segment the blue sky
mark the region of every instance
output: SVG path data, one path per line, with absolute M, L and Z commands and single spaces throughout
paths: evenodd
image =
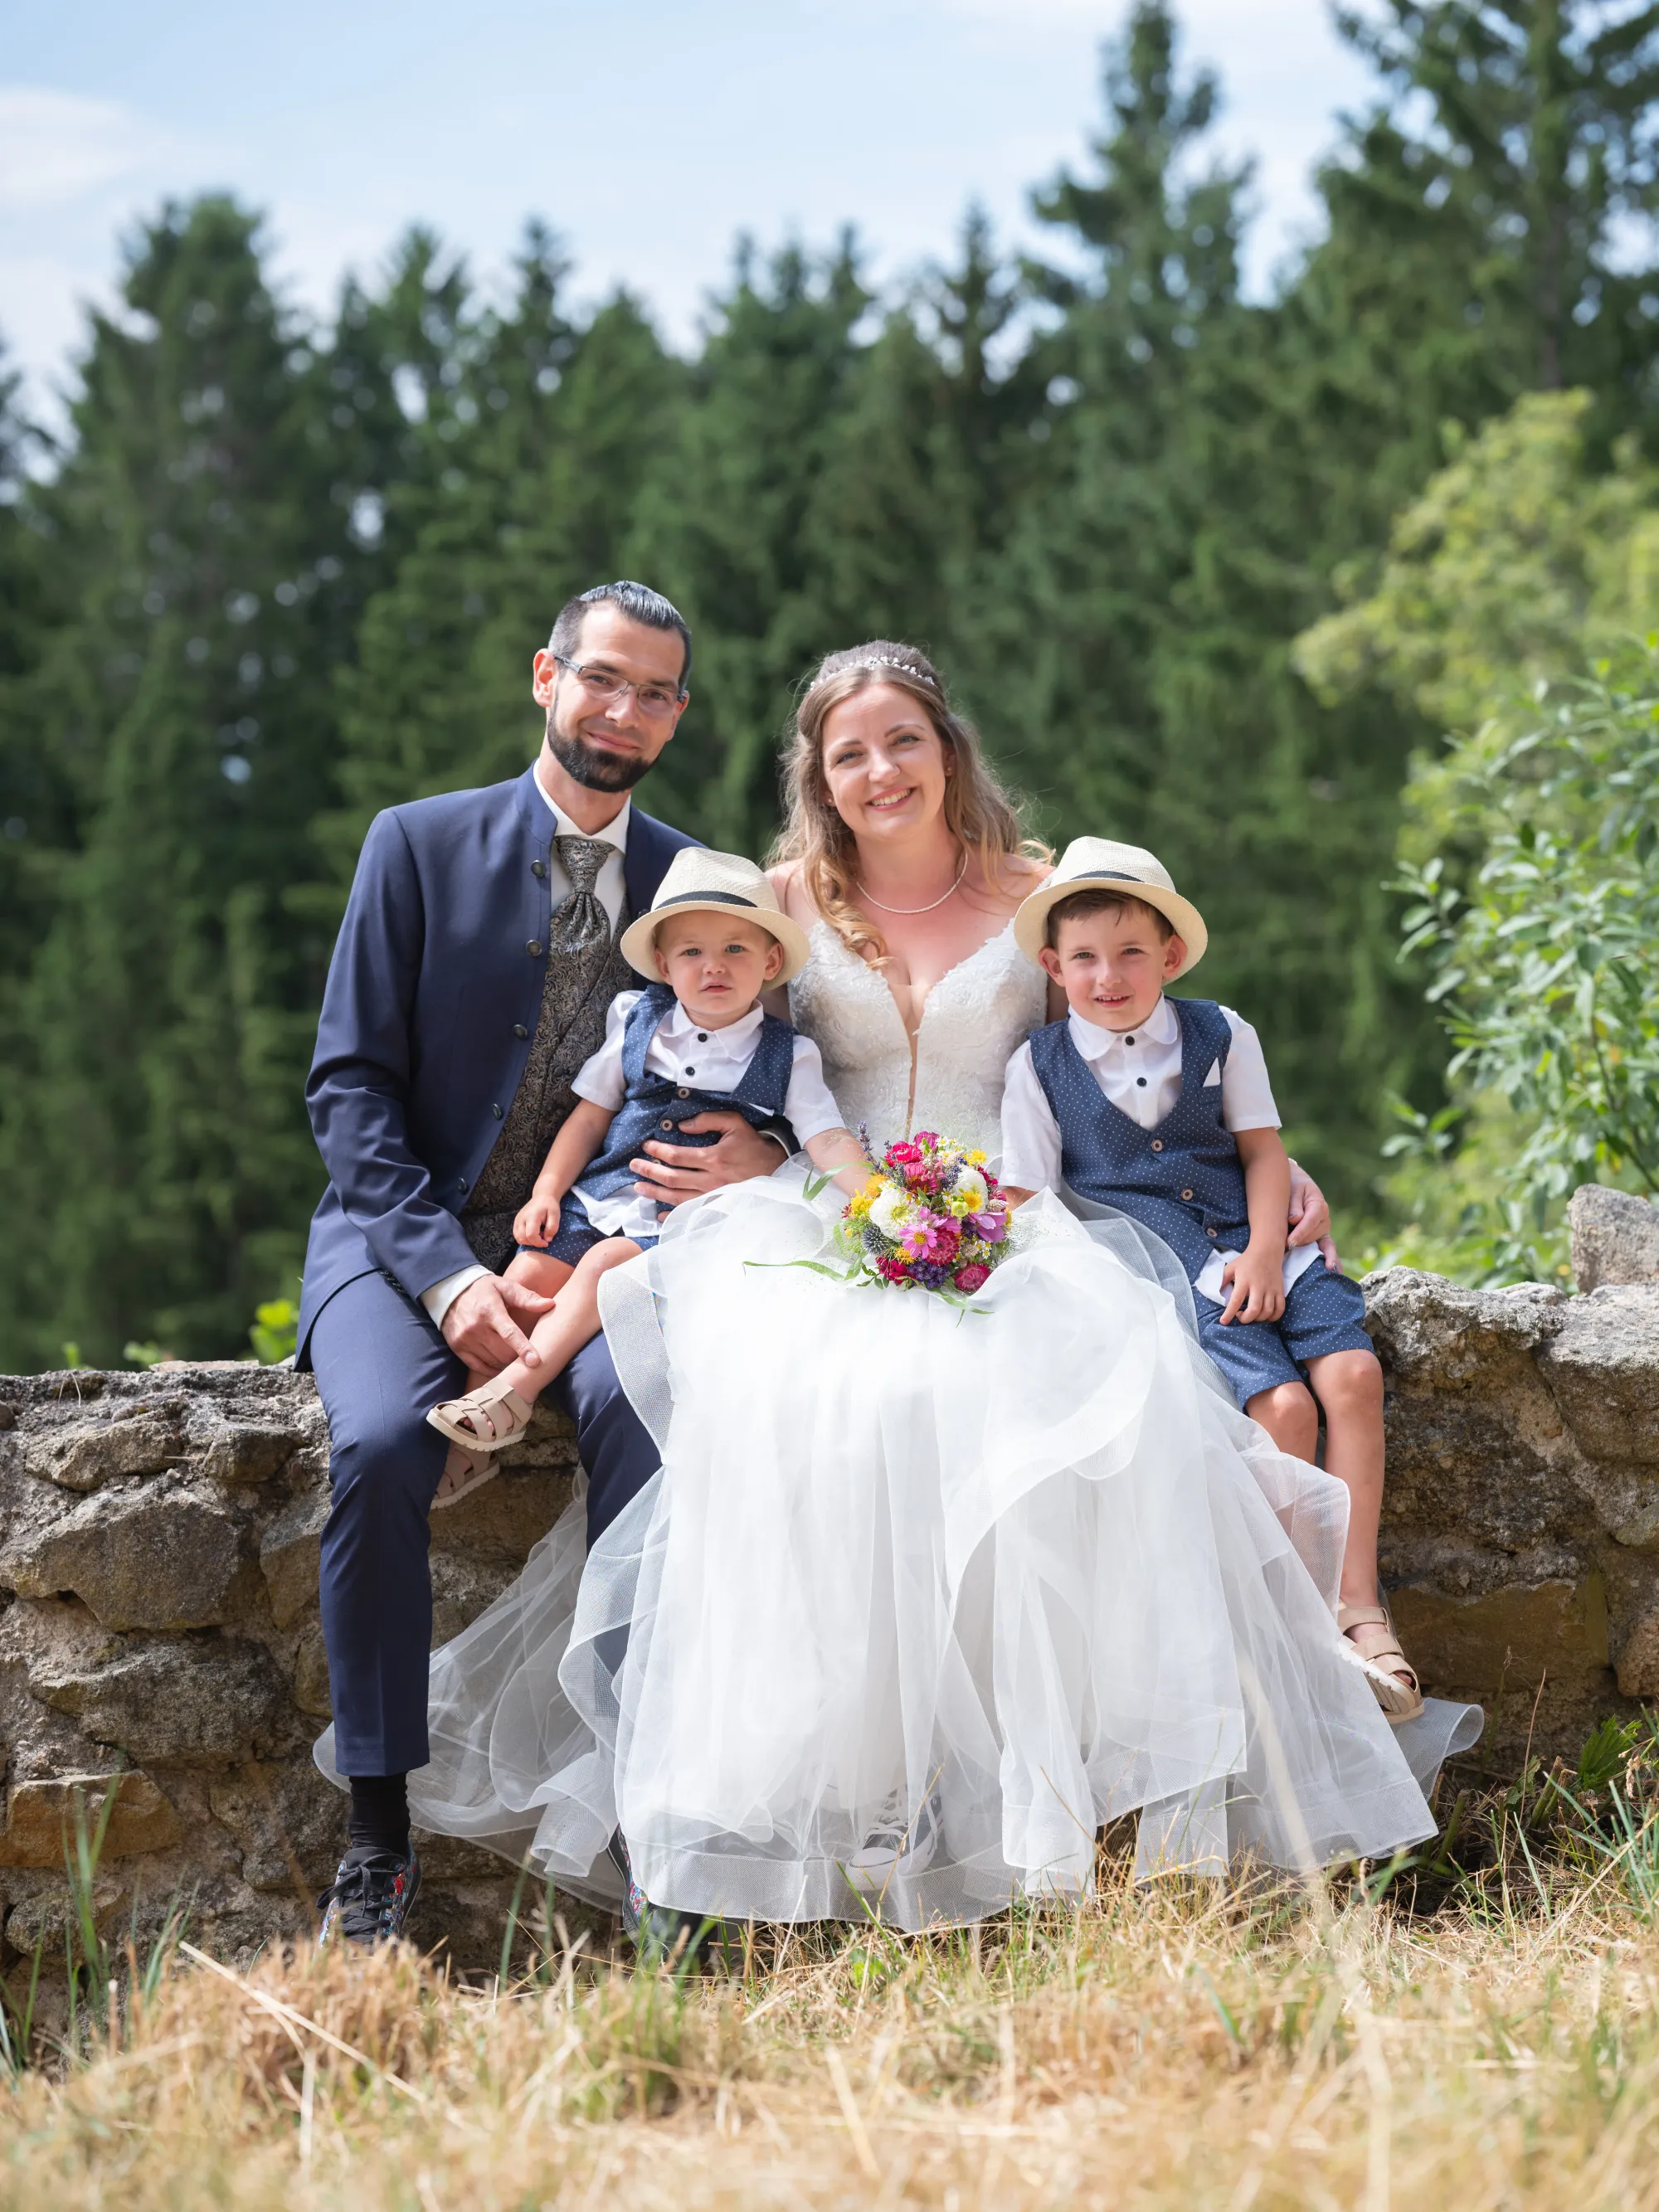
M 981 200 L 1006 239 L 1032 234 L 1024 202 L 1030 185 L 1079 157 L 1099 112 L 1097 49 L 1124 18 L 1124 0 L 636 0 L 624 7 L 514 0 L 284 0 L 280 9 L 216 0 L 0 0 L 0 333 L 27 372 L 37 405 L 65 376 L 88 300 L 109 298 L 121 232 L 167 195 L 226 186 L 268 211 L 278 275 L 297 302 L 325 307 L 347 267 L 368 275 L 410 221 L 433 223 L 489 278 L 503 267 L 526 215 L 548 219 L 574 256 L 578 295 L 598 295 L 622 281 L 644 295 L 672 338 L 688 337 L 742 228 L 769 246 L 793 234 L 821 243 L 853 221 L 880 279 L 949 252 L 966 204 Z M 1365 98 L 1365 77 L 1328 26 L 1326 0 L 1184 0 L 1187 58 L 1218 66 L 1229 99 L 1218 143 L 1259 156 L 1261 217 L 1251 253 L 1255 289 L 1312 223 L 1308 170 L 1332 139 L 1334 113 Z

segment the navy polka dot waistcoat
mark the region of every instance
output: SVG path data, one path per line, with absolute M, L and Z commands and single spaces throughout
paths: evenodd
M 1062 1136 L 1062 1179 L 1079 1197 L 1120 1209 L 1146 1225 L 1176 1252 L 1194 1281 L 1214 1251 L 1245 1249 L 1249 1235 L 1244 1178 L 1236 1141 L 1222 1122 L 1222 1085 L 1204 1081 L 1212 1066 L 1224 1071 L 1231 1039 L 1226 1017 L 1213 1002 L 1170 999 L 1181 1030 L 1182 1088 L 1171 1112 L 1153 1129 L 1145 1130 L 1103 1095 L 1092 1071 L 1073 1043 L 1066 1018 L 1036 1031 L 1030 1040 L 1033 1065 Z
M 718 1141 L 719 1132 L 686 1133 L 678 1125 L 707 1111 L 737 1109 L 756 1127 L 781 1116 L 793 1069 L 795 1032 L 790 1024 L 769 1014 L 763 1016 L 754 1055 L 734 1091 L 704 1091 L 688 1080 L 678 1084 L 646 1071 L 646 1056 L 655 1032 L 677 1002 L 665 984 L 647 986 L 627 1018 L 623 1039 L 624 1100 L 611 1123 L 604 1150 L 579 1179 L 581 1192 L 595 1197 L 610 1197 L 631 1188 L 637 1179 L 628 1165 L 650 1138 L 687 1146 L 708 1146 Z

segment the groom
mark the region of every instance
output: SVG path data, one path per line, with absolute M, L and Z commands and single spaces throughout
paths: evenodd
M 514 1356 L 536 1359 L 525 1333 L 551 1303 L 501 1274 L 515 1248 L 511 1224 L 573 1100 L 569 1080 L 602 1041 L 611 999 L 636 981 L 617 942 L 630 918 L 647 910 L 675 851 L 693 841 L 634 809 L 629 794 L 672 739 L 689 698 L 690 633 L 670 602 L 635 582 L 591 589 L 564 606 L 534 666 L 533 694 L 546 719 L 538 759 L 515 781 L 412 802 L 381 813 L 369 828 L 330 969 L 307 1097 L 330 1182 L 311 1225 L 301 1300 L 298 1364 L 313 1370 L 330 1427 L 332 1504 L 321 1540 L 320 1593 L 340 1773 L 350 1778 L 349 1846 L 328 1897 L 324 1934 L 370 1945 L 400 1933 L 421 1878 L 410 1844 L 405 1776 L 428 1761 L 426 1707 L 431 1612 L 428 1518 L 447 1449 L 423 1411 L 459 1389 L 465 1367 L 495 1373 Z M 619 1388 L 602 1335 L 582 1351 L 548 1393 L 573 1416 L 588 1489 L 589 1543 L 650 1478 L 658 1454 Z M 668 1203 L 773 1170 L 784 1139 L 755 1131 L 738 1113 L 713 1113 L 684 1126 L 721 1133 L 707 1148 L 651 1143 L 640 1170 Z

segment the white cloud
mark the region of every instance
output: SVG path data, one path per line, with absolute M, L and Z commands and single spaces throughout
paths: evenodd
M 40 212 L 66 207 L 142 171 L 165 152 L 164 136 L 117 101 L 32 87 L 0 85 L 0 213 Z

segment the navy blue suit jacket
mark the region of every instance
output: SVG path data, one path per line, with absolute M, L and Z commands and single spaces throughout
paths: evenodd
M 542 1000 L 550 908 L 550 878 L 532 866 L 550 858 L 554 819 L 529 770 L 514 781 L 417 800 L 380 813 L 369 828 L 329 969 L 306 1100 L 330 1183 L 310 1225 L 298 1330 L 301 1364 L 315 1316 L 342 1285 L 375 1269 L 388 1272 L 412 1297 L 474 1261 L 457 1217 L 499 1133 L 524 1072 Z M 696 842 L 634 809 L 623 867 L 633 913 L 647 908 L 677 849 Z

